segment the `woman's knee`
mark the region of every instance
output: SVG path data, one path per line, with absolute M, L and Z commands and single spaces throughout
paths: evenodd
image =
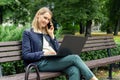
M 78 55 L 72 54 L 74 55 L 67 55 L 70 57 L 74 59 L 74 58 L 77 59 L 75 58 L 80 58 L 79 55 Z
M 69 55 L 73 61 L 82 61 L 82 60 L 79 55 Z
M 80 76 L 80 72 L 78 68 L 76 66 L 72 66 L 68 68 L 65 70 L 65 74 L 66 73 L 70 76 L 74 75 L 78 76 L 76 75 Z

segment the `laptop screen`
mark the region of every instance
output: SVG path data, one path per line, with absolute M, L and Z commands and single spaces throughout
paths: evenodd
M 83 48 L 86 41 L 86 37 L 77 36 L 71 35 L 67 35 L 65 36 L 64 37 L 64 38 L 58 52 L 58 54 L 62 55 L 73 54 L 80 54 L 82 50 L 82 48 Z

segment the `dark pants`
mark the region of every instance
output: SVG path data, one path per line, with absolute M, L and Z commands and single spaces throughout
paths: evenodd
M 81 80 L 80 77 L 80 75 L 83 75 L 84 76 L 86 80 L 90 80 L 94 75 L 91 71 L 81 59 L 78 55 L 67 55 L 69 56 L 54 58 L 55 57 L 49 58 L 41 59 L 39 63 L 38 62 L 38 67 L 40 71 L 53 71 L 51 72 L 56 71 L 62 71 L 66 73 L 68 75 L 69 79 L 70 80 Z

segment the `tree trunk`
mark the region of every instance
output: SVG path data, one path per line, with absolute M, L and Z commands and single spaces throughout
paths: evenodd
M 114 35 L 118 35 L 118 33 L 120 25 L 120 19 L 118 19 L 117 23 L 114 30 Z
M 88 20 L 90 21 L 87 21 L 86 28 L 85 36 L 91 36 L 91 30 L 92 20 Z
M 112 34 L 113 30 L 112 32 L 112 26 L 111 28 L 109 24 L 108 23 L 107 28 L 106 32 L 107 30 L 107 34 Z
M 80 34 L 84 34 L 84 27 L 82 23 L 80 21 L 79 25 L 80 29 L 79 32 Z
M 1 25 L 3 21 L 2 10 L 2 6 L 0 6 L 0 23 Z

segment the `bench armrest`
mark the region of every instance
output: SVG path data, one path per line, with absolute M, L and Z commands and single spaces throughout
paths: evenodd
M 32 63 L 28 65 L 25 70 L 25 80 L 28 80 L 29 74 L 33 68 L 34 70 L 35 68 L 35 71 L 37 75 L 37 80 L 40 80 L 39 69 L 38 71 L 37 65 L 36 65 Z

